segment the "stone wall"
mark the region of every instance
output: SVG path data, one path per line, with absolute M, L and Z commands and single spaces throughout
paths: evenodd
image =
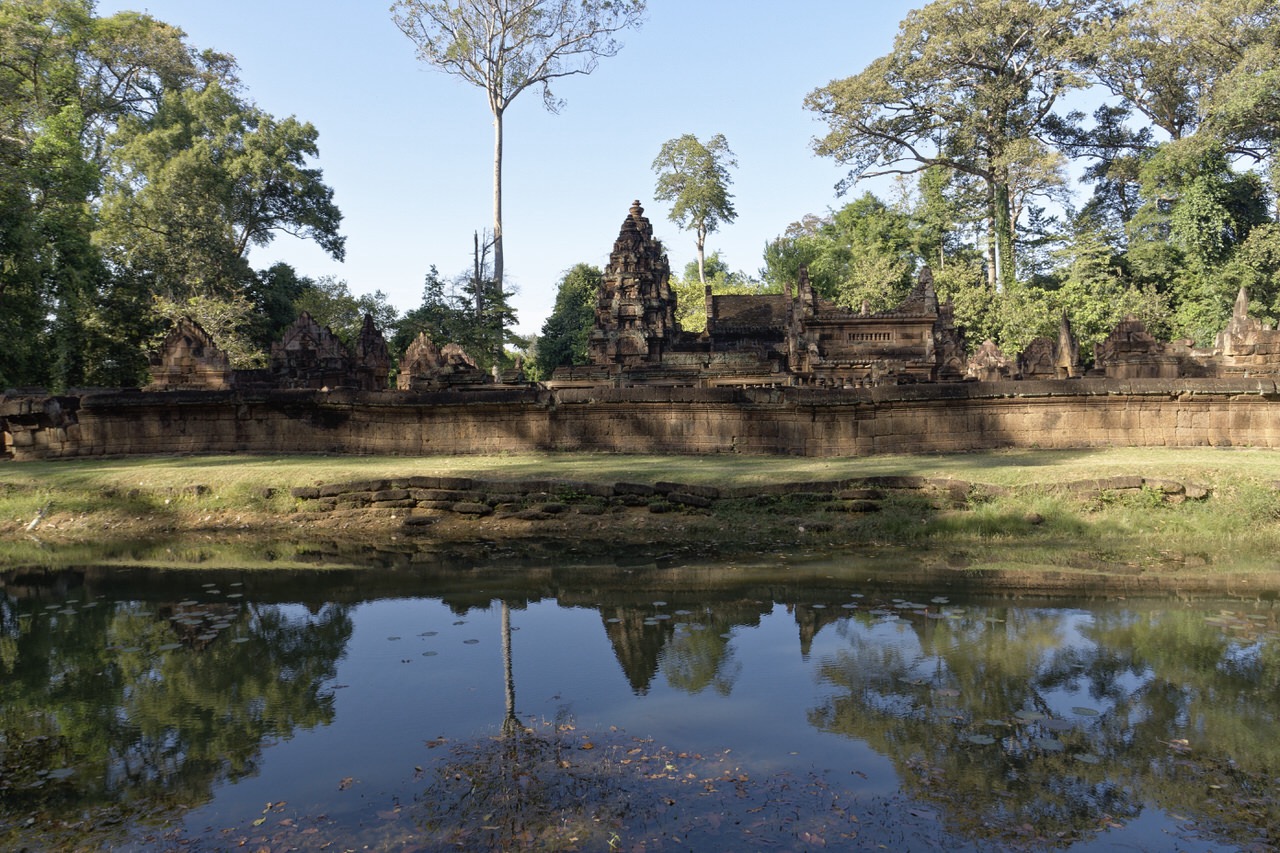
M 1231 446 L 1280 447 L 1280 390 L 1272 381 L 1187 379 L 1178 381 L 1082 379 L 1069 381 L 938 384 L 838 390 L 799 388 L 720 389 L 644 388 L 522 389 L 433 393 L 324 391 L 224 392 L 118 392 L 59 397 L 0 397 L 0 421 L 6 454 L 16 459 L 63 458 L 110 455 L 250 452 L 426 455 L 541 450 L 589 450 L 624 452 L 777 454 L 815 456 L 915 452 L 950 452 L 1004 448 L 1071 448 L 1113 446 Z

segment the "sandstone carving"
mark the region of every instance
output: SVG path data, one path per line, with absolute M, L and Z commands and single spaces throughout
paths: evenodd
M 157 352 L 150 357 L 151 381 L 146 390 L 201 390 L 222 391 L 233 387 L 233 375 L 227 356 L 197 322 L 186 316 L 176 321 Z
M 1119 379 L 1159 378 L 1166 379 L 1176 379 L 1180 373 L 1178 357 L 1166 351 L 1166 346 L 1154 338 L 1139 319 L 1130 315 L 1116 327 L 1107 339 L 1095 346 L 1095 367 L 1103 370 L 1108 378 Z
M 474 360 L 456 343 L 450 343 L 441 349 L 424 333 L 420 333 L 406 350 L 397 379 L 397 388 L 401 390 L 420 392 L 481 385 L 491 382 L 490 376 L 478 368 Z

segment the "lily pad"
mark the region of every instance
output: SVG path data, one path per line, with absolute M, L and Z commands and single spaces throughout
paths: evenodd
M 170 643 L 166 643 L 157 647 L 158 651 L 166 652 L 180 649 L 183 647 L 181 643 L 172 642 Z
M 1061 742 L 1053 738 L 1043 737 L 1034 739 L 1034 744 L 1046 752 L 1055 753 L 1062 752 L 1065 747 Z
M 463 641 L 464 644 L 471 645 L 479 644 L 481 640 L 475 639 L 468 639 Z
M 1101 763 L 1101 758 L 1095 754 L 1089 753 L 1080 753 L 1075 755 L 1075 759 L 1086 764 L 1096 765 Z
M 1028 722 L 1038 721 L 1045 718 L 1044 714 L 1038 712 L 1027 710 L 1019 710 L 1013 715 L 1021 721 Z
M 989 735 L 977 733 L 966 735 L 965 740 L 969 743 L 977 745 L 991 745 L 996 743 L 996 739 Z
M 1090 707 L 1077 706 L 1071 708 L 1071 711 L 1077 715 L 1089 717 L 1097 717 L 1100 713 L 1098 710 Z

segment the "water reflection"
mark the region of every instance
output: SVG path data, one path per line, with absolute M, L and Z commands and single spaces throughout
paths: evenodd
M 303 816 L 243 815 L 243 801 L 305 802 L 308 815 L 326 814 L 323 838 L 369 841 L 375 823 L 385 848 L 412 843 L 597 845 L 617 834 L 642 847 L 647 839 L 698 838 L 703 849 L 732 849 L 728 826 L 800 848 L 824 841 L 926 849 L 950 832 L 952 847 L 1061 846 L 1102 838 L 1159 849 L 1273 846 L 1280 831 L 1275 795 L 1280 765 L 1280 666 L 1277 612 L 1268 602 L 1018 600 L 964 591 L 893 590 L 893 578 L 869 581 L 867 567 L 815 562 L 806 566 L 546 567 L 254 573 L 100 569 L 0 577 L 0 846 L 15 846 L 36 828 L 91 845 L 147 825 L 181 833 L 212 826 L 250 844 L 263 825 L 301 828 Z M 787 774 L 816 774 L 803 786 Z M 359 801 L 343 795 L 363 783 Z
M 314 610 L 244 602 L 240 593 L 203 589 L 192 599 L 152 604 L 106 600 L 87 595 L 57 601 L 0 599 L 0 840 L 18 841 L 31 818 L 56 813 L 82 816 L 81 822 L 109 828 L 135 819 L 160 824 L 175 813 L 208 801 L 215 786 L 255 774 L 265 744 L 290 737 L 298 729 L 325 725 L 333 720 L 333 695 L 323 684 L 331 678 L 353 628 L 345 605 L 324 605 Z
M 838 626 L 845 646 L 819 663 L 819 678 L 838 692 L 808 713 L 812 726 L 863 740 L 892 760 L 911 793 L 942 805 L 950 823 L 972 837 L 1030 837 L 1041 843 L 1067 841 L 1136 818 L 1150 801 L 1171 813 L 1191 817 L 1225 838 L 1244 844 L 1273 844 L 1280 829 L 1276 800 L 1280 699 L 1275 612 L 1207 615 L 1179 609 L 1098 611 L 1019 608 L 929 608 L 920 604 L 905 619 L 883 609 L 860 613 Z

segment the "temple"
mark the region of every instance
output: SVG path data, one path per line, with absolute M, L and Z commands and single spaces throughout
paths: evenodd
M 928 266 L 921 270 L 915 287 L 902 303 L 887 311 L 850 310 L 823 298 L 811 286 L 805 267 L 781 294 L 717 295 L 704 291 L 705 331 L 685 332 L 676 319 L 676 296 L 670 285 L 670 264 L 638 200 L 624 218 L 596 296 L 586 365 L 559 368 L 541 384 L 550 388 L 674 386 L 695 387 L 809 386 L 829 389 L 963 381 L 1066 380 L 1088 376 L 1112 379 L 1280 378 L 1280 331 L 1248 316 L 1249 294 L 1241 288 L 1230 321 L 1211 347 L 1197 348 L 1189 341 L 1159 342 L 1136 317 L 1127 317 L 1093 351 L 1093 366 L 1086 370 L 1068 317 L 1062 316 L 1057 336 L 1036 339 L 1014 357 L 1006 356 L 992 341 L 984 341 L 970 354 L 949 302 L 940 302 Z M 436 342 L 420 334 L 401 357 L 393 382 L 391 356 L 384 336 L 368 315 L 353 350 L 304 311 L 271 348 L 269 368 L 258 370 L 231 370 L 226 356 L 201 326 L 186 318 L 176 323 L 151 361 L 151 390 L 342 389 L 413 392 L 461 391 L 529 385 L 521 368 L 487 374 L 454 342 Z

